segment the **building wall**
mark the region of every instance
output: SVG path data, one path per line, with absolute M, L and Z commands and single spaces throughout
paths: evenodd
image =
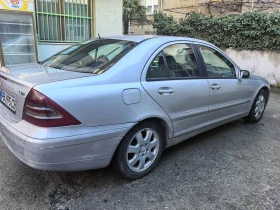
M 122 35 L 122 0 L 94 0 L 94 6 L 93 10 L 94 18 L 94 37 L 97 37 L 99 32 L 101 37 L 105 36 Z M 39 62 L 49 57 L 58 52 L 63 50 L 72 45 L 68 43 L 50 43 L 38 42 L 38 48 Z
M 131 25 L 131 34 L 138 35 L 149 34 L 147 35 L 155 34 L 155 30 L 153 28 L 152 24 L 139 25 L 139 24 L 132 22 Z M 153 15 L 147 15 L 147 18 L 152 21 L 153 21 Z
M 94 37 L 98 37 L 98 32 L 101 36 L 105 36 L 122 35 L 122 10 L 123 0 L 92 0 L 93 4 L 94 24 L 93 22 L 94 28 L 93 26 Z M 66 43 L 61 43 L 57 42 L 53 43 L 51 42 L 38 42 L 37 48 L 38 60 L 41 61 L 66 48 L 74 44 Z M 0 0 L 0 11 L 4 10 L 8 12 L 11 10 L 25 12 L 29 12 L 29 14 L 34 13 L 34 0 L 21 0 L 13 2 L 9 0 Z M 2 62 L 2 57 L 0 54 L 0 66 Z
M 150 35 L 151 34 L 155 34 L 155 30 L 153 28 L 152 23 L 150 24 L 140 25 L 136 23 L 133 22 L 132 21 L 130 30 L 131 34 L 140 35 L 146 34 Z M 151 13 L 147 13 L 147 18 L 152 21 L 153 21 L 153 11 L 155 10 L 159 11 L 158 4 L 158 0 L 139 0 L 139 3 L 144 6 L 146 7 L 150 7 L 152 8 L 152 12 Z
M 206 14 L 219 15 L 230 14 L 243 13 L 249 11 L 253 11 L 261 9 L 266 12 L 272 12 L 276 10 L 280 11 L 280 0 L 269 0 L 263 1 L 253 0 L 254 4 L 253 3 L 254 9 L 252 9 L 252 1 L 244 0 L 185 0 L 158 0 L 158 10 L 164 13 L 169 16 L 173 16 L 174 19 L 178 21 L 178 20 L 187 17 L 185 15 L 193 12 Z M 140 26 L 133 26 L 131 31 L 135 34 L 145 34 L 145 31 L 149 31 L 153 30 L 151 23 L 150 25 L 145 25 L 144 27 Z M 152 0 L 139 0 L 140 3 L 146 6 L 148 1 Z M 209 5 L 210 3 L 210 7 L 206 7 Z
M 192 12 L 200 12 L 204 14 L 220 15 L 236 13 L 245 13 L 243 12 L 262 10 L 266 12 L 272 12 L 276 10 L 280 11 L 280 0 L 267 0 L 263 1 L 255 0 L 226 0 L 159 0 L 159 6 L 165 14 L 173 16 L 177 20 L 181 18 L 184 18 L 187 13 Z
M 167 0 L 159 0 L 160 7 L 164 13 L 170 16 L 173 16 L 175 20 L 178 20 L 182 18 L 185 18 L 186 14 L 188 14 L 194 12 L 199 13 L 216 15 L 220 15 L 221 13 L 226 14 L 228 9 L 231 10 L 229 5 L 233 2 L 240 2 L 240 0 L 222 0 L 224 1 L 218 0 Z M 234 9 L 241 13 L 242 11 L 242 7 L 239 7 L 241 8 L 235 6 Z M 208 9 L 207 5 L 210 3 L 211 5 Z M 216 9 L 219 8 L 219 10 Z
M 230 49 L 226 49 L 225 52 L 232 60 L 236 62 L 237 66 L 238 64 L 241 69 L 252 71 L 251 72 L 263 77 L 267 79 L 270 83 L 271 84 L 275 85 L 276 83 L 280 84 L 280 53 L 276 51 L 256 51 L 242 50 Z
M 245 4 L 242 8 L 242 12 L 244 13 L 244 12 L 261 10 L 268 13 L 276 11 L 280 11 L 280 0 L 268 0 L 264 1 L 254 0 L 253 3 L 253 4 L 250 2 Z M 248 2 L 248 0 L 243 0 L 243 2 Z
M 94 33 L 95 37 L 97 37 L 99 33 L 102 38 L 102 36 L 121 35 L 122 33 L 122 9 L 123 1 L 121 0 L 94 0 L 95 4 L 94 11 L 93 10 L 94 14 L 95 23 L 94 28 L 95 28 Z
M 196 0 L 171 0 L 173 1 L 167 0 L 159 0 L 159 7 L 165 14 L 169 16 L 173 16 L 175 20 L 178 20 L 185 17 L 186 13 L 191 12 L 195 9 L 197 9 L 198 3 L 198 1 Z M 197 10 L 196 12 L 198 12 Z

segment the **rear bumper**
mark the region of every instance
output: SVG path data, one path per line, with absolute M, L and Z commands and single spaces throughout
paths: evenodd
M 66 171 L 76 171 L 101 168 L 108 166 L 115 151 L 124 134 L 131 128 L 129 127 L 125 127 L 108 132 L 108 130 L 101 132 L 88 133 L 83 135 L 76 135 L 68 136 L 64 138 L 39 140 L 28 137 L 19 132 L 15 129 L 0 115 L 0 136 L 9 149 L 17 158 L 30 167 L 43 170 Z M 65 145 L 61 146 L 61 141 L 65 141 L 66 138 L 70 145 Z M 110 138 L 106 138 L 104 134 L 109 133 Z M 51 144 L 45 143 L 49 141 L 53 142 Z

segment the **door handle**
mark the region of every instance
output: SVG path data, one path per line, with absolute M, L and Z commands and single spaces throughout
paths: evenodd
M 218 90 L 222 87 L 217 84 L 213 84 L 212 86 L 211 84 L 211 89 L 216 89 Z
M 173 88 L 167 87 L 162 87 L 158 89 L 158 93 L 162 95 L 173 94 L 175 92 Z

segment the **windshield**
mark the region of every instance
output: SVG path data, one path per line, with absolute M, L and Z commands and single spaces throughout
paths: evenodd
M 100 74 L 106 71 L 122 58 L 127 52 L 138 44 L 135 42 L 122 40 L 106 39 L 96 39 L 92 40 L 86 41 L 70 47 L 65 50 L 60 52 L 49 58 L 41 63 L 45 66 L 64 70 L 69 71 L 88 73 Z

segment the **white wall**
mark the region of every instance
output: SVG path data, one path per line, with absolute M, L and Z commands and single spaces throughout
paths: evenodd
M 270 83 L 270 84 L 275 85 L 276 83 L 280 83 L 280 52 L 272 51 L 254 51 L 244 50 L 226 49 L 225 52 L 232 60 L 236 62 L 236 63 L 241 69 L 248 70 L 267 79 Z
M 54 43 L 44 43 L 40 42 L 39 44 L 38 42 L 38 60 L 40 61 L 44 60 L 49 57 L 71 46 L 72 46 L 72 44 Z
M 95 0 L 94 15 L 95 23 L 94 28 L 95 28 L 94 32 L 94 36 L 97 37 L 99 32 L 101 37 L 104 36 L 121 35 L 122 33 L 122 9 L 123 1 L 121 0 Z

